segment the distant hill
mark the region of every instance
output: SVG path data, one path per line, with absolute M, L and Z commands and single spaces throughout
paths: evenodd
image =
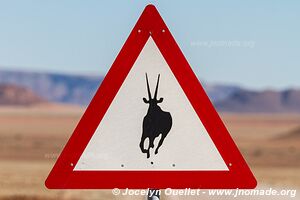
M 26 106 L 38 104 L 43 103 L 45 103 L 45 100 L 35 94 L 30 90 L 23 87 L 7 84 L 0 84 L 0 106 L 3 105 L 11 105 Z
M 38 95 L 51 102 L 70 103 L 74 104 L 87 105 L 90 101 L 96 90 L 101 82 L 103 78 L 101 75 L 97 76 L 91 76 L 69 75 L 48 73 L 25 72 L 0 70 L 0 83 L 11 84 L 28 88 L 34 92 Z
M 92 76 L 86 75 L 72 75 L 49 73 L 23 72 L 0 70 L 0 84 L 11 84 L 27 88 L 32 91 L 37 95 L 50 102 L 67 103 L 82 105 L 87 105 L 90 101 L 103 79 L 103 75 L 96 75 Z M 268 113 L 281 112 L 300 112 L 300 90 L 296 89 L 290 89 L 282 91 L 269 90 L 261 91 L 255 91 L 242 88 L 238 86 L 217 84 L 210 84 L 202 81 L 205 90 L 218 111 L 233 112 L 264 112 Z
M 263 113 L 288 112 L 300 112 L 300 90 L 292 89 L 281 91 L 268 90 L 259 92 L 257 91 L 253 91 L 241 89 L 234 92 L 225 99 L 222 100 L 215 103 L 215 105 L 218 110 L 232 112 L 259 112 Z
M 211 101 L 215 103 L 215 102 L 219 102 L 226 99 L 233 94 L 243 89 L 237 86 L 231 85 L 212 84 L 206 83 L 202 81 L 201 82 L 201 83 L 203 86 L 205 90 L 210 98 Z
M 90 101 L 103 79 L 102 75 L 97 76 L 97 75 L 92 76 L 84 75 L 70 75 L 50 73 L 25 72 L 17 71 L 0 70 L 0 83 L 7 83 L 22 86 L 30 89 L 40 96 L 52 102 L 69 103 L 77 104 L 82 105 L 87 105 Z M 240 88 L 235 86 L 217 85 L 213 85 L 202 83 L 211 99 L 215 102 L 225 99 L 234 92 Z

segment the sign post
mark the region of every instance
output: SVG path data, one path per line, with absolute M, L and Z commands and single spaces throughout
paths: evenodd
M 153 5 L 148 5 L 141 15 L 113 64 L 96 93 L 54 166 L 45 183 L 49 189 L 93 189 L 130 188 L 134 189 L 157 188 L 187 188 L 218 189 L 255 188 L 256 181 L 248 166 L 242 156 L 193 71 L 157 10 Z
M 149 189 L 149 192 L 147 196 L 147 200 L 159 200 L 160 198 L 160 192 L 159 194 L 160 190 L 156 189 Z

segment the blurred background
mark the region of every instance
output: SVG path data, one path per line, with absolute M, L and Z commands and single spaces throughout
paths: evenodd
M 127 1 L 36 1 L 0 0 L 0 7 L 0 199 L 143 199 L 144 197 L 113 196 L 109 190 L 50 190 L 45 188 L 44 181 L 87 106 L 125 41 L 145 6 L 150 2 L 156 6 L 218 111 L 257 179 L 259 188 L 296 189 L 300 188 L 300 43 L 299 35 L 300 3 L 296 1 L 250 1 L 246 2 L 234 1 Z M 238 197 L 238 199 L 275 199 L 272 196 L 252 197 Z M 193 197 L 184 197 L 168 196 L 163 199 L 193 199 Z M 288 196 L 278 196 L 276 199 L 288 199 Z M 219 196 L 202 198 L 225 198 Z

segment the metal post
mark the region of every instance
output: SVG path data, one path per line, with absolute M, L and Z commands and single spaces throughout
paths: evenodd
M 149 189 L 148 195 L 147 196 L 147 200 L 160 200 L 160 190 L 158 189 Z

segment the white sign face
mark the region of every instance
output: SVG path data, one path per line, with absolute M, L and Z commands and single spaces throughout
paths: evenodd
M 95 170 L 99 171 L 104 170 L 212 170 L 229 170 L 202 123 L 193 108 L 165 60 L 151 37 L 150 37 L 118 92 L 110 106 L 77 163 L 74 170 L 79 171 Z M 156 100 L 149 101 L 149 96 L 147 88 L 146 73 L 149 81 L 149 87 L 151 91 L 151 98 L 154 98 L 158 77 L 160 74 Z M 159 110 L 159 120 L 155 122 L 157 126 L 155 130 L 149 129 L 149 123 L 153 123 L 151 116 Z M 156 154 L 155 151 L 162 137 L 164 139 Z M 149 148 L 149 159 L 147 150 L 153 138 L 153 148 Z

